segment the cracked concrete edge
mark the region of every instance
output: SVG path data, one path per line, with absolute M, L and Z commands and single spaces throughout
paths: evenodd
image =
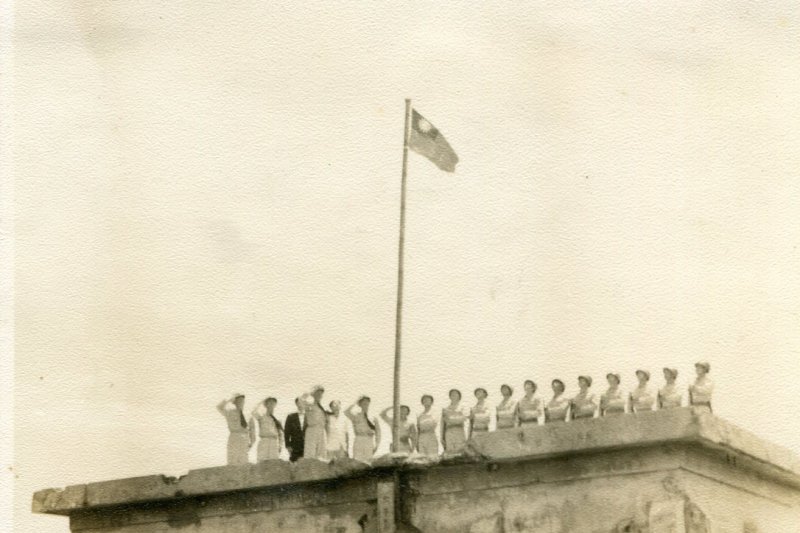
M 705 447 L 746 456 L 766 466 L 768 471 L 777 469 L 794 479 L 800 484 L 800 460 L 788 450 L 775 445 L 710 414 L 686 408 L 561 423 L 482 434 L 470 439 L 462 456 L 430 460 L 413 455 L 391 454 L 377 459 L 372 466 L 350 459 L 327 462 L 304 458 L 296 463 L 275 460 L 252 464 L 214 467 L 192 470 L 178 478 L 156 475 L 97 482 L 70 486 L 62 489 L 44 489 L 33 494 L 32 509 L 34 513 L 68 514 L 76 510 L 96 507 L 128 504 L 232 491 L 274 487 L 298 483 L 321 481 L 358 475 L 368 469 L 425 468 L 470 462 L 514 462 L 574 453 L 587 453 L 611 449 L 640 448 L 672 442 L 697 442 Z

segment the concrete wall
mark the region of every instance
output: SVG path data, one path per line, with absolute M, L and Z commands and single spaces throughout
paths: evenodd
M 430 465 L 389 456 L 371 468 L 351 460 L 329 464 L 307 459 L 291 465 L 280 461 L 196 470 L 179 479 L 150 476 L 45 490 L 34 495 L 33 511 L 69 515 L 72 530 L 117 533 L 171 532 L 196 533 L 288 531 L 293 532 L 389 532 L 397 530 L 435 532 L 657 533 L 800 532 L 800 462 L 792 455 L 711 416 L 683 409 L 632 418 L 622 417 L 512 430 L 484 435 L 469 442 L 466 456 Z
M 527 462 L 434 469 L 412 476 L 410 483 L 414 497 L 409 512 L 413 524 L 423 531 L 486 533 L 537 532 L 546 533 L 611 533 L 627 531 L 656 532 L 740 532 L 747 531 L 778 532 L 800 532 L 800 500 L 797 489 L 760 479 L 756 472 L 728 472 L 723 469 L 719 458 L 689 445 L 673 445 L 637 450 L 628 450 Z
M 175 502 L 154 503 L 84 511 L 71 516 L 71 530 L 76 531 L 91 531 L 129 533 L 174 532 L 211 533 L 248 533 L 277 531 L 296 532 L 355 533 L 377 530 L 375 491 L 375 481 L 364 479 L 304 486 L 299 485 L 278 489 L 237 492 L 197 498 L 188 498 Z

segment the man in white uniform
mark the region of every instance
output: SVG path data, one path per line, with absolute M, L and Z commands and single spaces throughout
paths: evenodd
M 377 420 L 369 414 L 370 398 L 367 396 L 361 395 L 356 403 L 345 409 L 345 414 L 352 422 L 354 435 L 353 452 L 353 458 L 361 462 L 370 463 L 380 443 L 381 437 L 380 426 Z
M 253 441 L 253 437 L 247 422 L 243 414 L 244 395 L 240 393 L 236 393 L 229 399 L 224 399 L 217 405 L 217 409 L 225 418 L 230 432 L 227 443 L 227 464 L 231 465 L 244 464 L 248 463 L 248 453 Z
M 323 386 L 317 384 L 312 390 L 310 394 L 304 394 L 302 397 L 306 404 L 305 411 L 304 458 L 314 458 L 322 460 L 327 459 L 326 429 L 328 412 L 321 406 L 321 400 L 325 390 Z
M 348 453 L 350 440 L 351 426 L 350 422 L 347 417 L 341 413 L 341 403 L 337 400 L 333 400 L 329 405 L 331 410 L 328 416 L 327 431 L 327 451 L 329 459 L 335 459 L 348 457 Z
M 269 397 L 258 405 L 252 414 L 250 422 L 251 433 L 254 433 L 257 427 L 259 435 L 259 441 L 257 449 L 257 461 L 271 460 L 278 459 L 282 448 L 281 444 L 283 440 L 283 427 L 274 415 L 274 411 L 277 401 L 274 397 Z

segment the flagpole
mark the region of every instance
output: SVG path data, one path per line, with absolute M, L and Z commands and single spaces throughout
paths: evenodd
M 400 422 L 400 379 L 401 357 L 402 312 L 403 294 L 405 222 L 408 145 L 410 130 L 411 108 L 411 99 L 405 99 L 405 111 L 402 168 L 401 182 L 400 221 L 398 255 L 398 267 L 395 338 L 393 387 L 393 417 L 392 448 L 394 452 L 399 450 Z

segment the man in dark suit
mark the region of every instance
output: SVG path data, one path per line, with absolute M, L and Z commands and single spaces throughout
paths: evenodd
M 289 414 L 286 419 L 284 426 L 284 434 L 285 444 L 290 456 L 290 461 L 294 462 L 303 457 L 304 451 L 305 413 L 305 402 L 300 398 L 296 398 L 295 402 L 298 412 Z

